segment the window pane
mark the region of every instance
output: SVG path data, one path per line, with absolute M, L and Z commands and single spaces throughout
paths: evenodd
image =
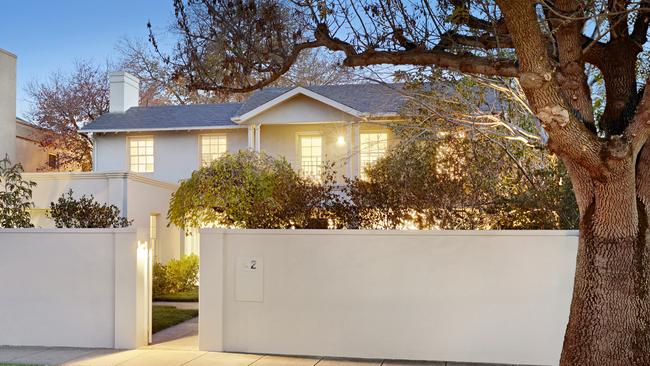
M 360 135 L 360 174 L 362 178 L 364 178 L 366 169 L 382 157 L 386 153 L 388 146 L 388 138 L 387 133 L 364 133 Z
M 320 179 L 322 164 L 322 138 L 319 136 L 301 136 L 299 140 L 300 144 L 300 156 L 301 172 L 303 176 L 318 180 Z
M 213 161 L 221 157 L 227 150 L 227 143 L 226 136 L 207 135 L 201 137 L 201 161 L 204 166 L 209 165 Z
M 129 152 L 130 170 L 134 172 L 153 172 L 154 154 L 154 145 L 152 137 L 135 137 L 129 139 Z

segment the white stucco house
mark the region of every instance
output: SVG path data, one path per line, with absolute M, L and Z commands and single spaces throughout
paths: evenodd
M 363 174 L 364 169 L 386 153 L 393 140 L 389 125 L 400 120 L 399 112 L 405 101 L 400 91 L 401 85 L 360 84 L 280 88 L 266 88 L 255 92 L 242 103 L 139 107 L 139 79 L 125 71 L 110 74 L 110 111 L 83 127 L 82 132 L 92 137 L 94 144 L 92 172 L 68 172 L 26 173 L 25 177 L 36 182 L 32 220 L 36 226 L 47 227 L 53 225 L 46 213 L 51 202 L 70 189 L 78 196 L 92 194 L 98 201 L 116 205 L 140 230 L 139 237 L 155 244 L 155 256 L 163 262 L 198 250 L 196 235 L 187 235 L 181 230 L 168 224 L 166 217 L 169 199 L 181 180 L 189 177 L 193 171 L 226 153 L 248 149 L 286 158 L 299 173 L 312 177 L 318 176 L 325 161 L 334 163 L 339 182 L 344 176 L 353 177 Z M 0 122 L 3 127 L 0 131 L 0 149 L 14 157 L 18 147 L 11 137 L 15 135 L 15 75 L 16 57 L 6 52 L 0 52 Z
M 391 134 L 388 124 L 400 118 L 398 112 L 405 100 L 397 89 L 402 85 L 357 84 L 285 88 L 267 88 L 255 92 L 242 103 L 237 103 L 142 107 L 138 106 L 138 79 L 128 73 L 121 72 L 110 75 L 110 113 L 103 115 L 83 128 L 81 132 L 91 134 L 94 141 L 94 172 L 128 171 L 161 181 L 176 184 L 202 165 L 215 159 L 225 152 L 236 152 L 243 149 L 262 151 L 274 156 L 283 156 L 302 174 L 313 176 L 318 175 L 323 161 L 335 162 L 339 176 L 357 176 L 388 149 Z

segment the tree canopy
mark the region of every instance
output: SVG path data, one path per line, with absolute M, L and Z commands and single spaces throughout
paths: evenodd
M 619 0 L 441 0 L 437 1 L 357 0 L 260 0 L 256 1 L 208 0 L 174 0 L 178 41 L 174 52 L 164 58 L 190 89 L 248 92 L 268 85 L 288 71 L 303 51 L 315 48 L 324 48 L 342 55 L 342 65 L 349 67 L 369 67 L 383 65 L 429 70 L 434 74 L 472 74 L 485 78 L 512 79 L 520 85 L 528 108 L 540 123 L 548 149 L 563 161 L 571 179 L 580 215 L 580 236 L 574 292 L 560 365 L 645 365 L 650 363 L 650 260 L 648 240 L 648 206 L 650 202 L 650 148 L 646 148 L 650 130 L 650 93 L 645 93 L 647 36 L 650 19 L 650 2 Z M 156 46 L 156 37 L 152 32 L 151 41 Z

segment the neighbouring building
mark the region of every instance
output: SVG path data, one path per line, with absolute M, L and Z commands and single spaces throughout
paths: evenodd
M 47 171 L 58 171 L 59 167 L 57 153 L 44 148 L 41 144 L 45 135 L 43 129 L 23 119 L 16 117 L 16 56 L 0 48 L 0 159 L 6 156 L 14 163 L 20 163 L 26 172 Z

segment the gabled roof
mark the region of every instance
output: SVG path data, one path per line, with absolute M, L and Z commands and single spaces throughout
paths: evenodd
M 225 128 L 236 128 L 240 126 L 231 120 L 242 105 L 238 103 L 226 103 L 224 104 L 204 104 L 143 107 L 132 107 L 124 113 L 106 113 L 83 127 L 81 132 L 103 132 L 138 131 L 185 130 Z
M 256 91 L 245 101 L 238 112 L 238 116 L 242 116 L 271 101 L 287 93 L 296 89 L 303 89 L 317 94 L 332 101 L 334 101 L 364 115 L 394 115 L 399 113 L 400 108 L 404 105 L 405 98 L 399 91 L 403 88 L 403 84 L 348 84 L 344 85 L 334 85 L 312 86 L 293 88 L 267 88 Z
M 315 86 L 287 88 L 267 88 L 254 92 L 244 103 L 203 104 L 175 106 L 134 107 L 123 113 L 106 113 L 83 127 L 80 132 L 158 131 L 165 130 L 213 129 L 224 128 L 238 128 L 243 126 L 234 121 L 241 122 L 298 94 L 305 95 L 357 117 L 397 115 L 406 100 L 399 91 L 404 86 L 400 84 L 349 84 L 343 85 Z

